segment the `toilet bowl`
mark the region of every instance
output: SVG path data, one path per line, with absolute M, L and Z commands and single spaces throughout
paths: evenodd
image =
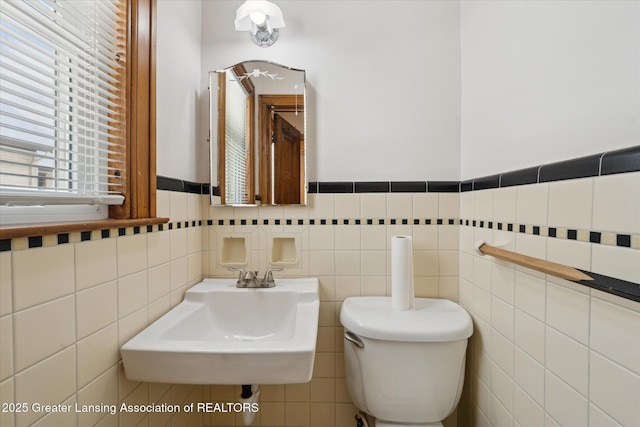
M 344 351 L 347 386 L 352 400 L 359 409 L 375 417 L 377 427 L 404 426 L 442 426 L 441 421 L 454 411 L 460 399 L 464 377 L 467 342 L 473 331 L 471 318 L 464 308 L 453 302 L 441 299 L 415 298 L 415 310 L 392 310 L 390 297 L 350 297 L 344 301 L 339 318 L 345 329 Z

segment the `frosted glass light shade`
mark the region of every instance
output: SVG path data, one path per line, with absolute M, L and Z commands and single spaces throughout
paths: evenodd
M 282 12 L 278 6 L 271 2 L 266 0 L 248 0 L 237 9 L 235 23 L 235 27 L 236 31 L 251 31 L 255 34 L 257 25 L 264 25 L 265 21 L 268 21 L 268 25 L 273 29 L 281 28 L 286 26 Z M 260 22 L 253 22 L 252 17 L 256 20 L 260 14 L 266 17 Z

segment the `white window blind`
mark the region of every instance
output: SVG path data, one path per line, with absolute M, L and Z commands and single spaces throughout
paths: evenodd
M 227 72 L 225 120 L 225 204 L 244 204 L 249 202 L 249 195 L 247 190 L 248 162 L 249 151 L 247 125 L 247 93 L 235 74 L 231 70 Z
M 122 203 L 121 189 L 124 184 L 124 129 L 125 125 L 124 94 L 125 62 L 123 57 L 126 48 L 125 23 L 120 0 L 2 0 L 0 11 L 0 209 L 0 220 L 7 215 L 7 207 L 37 205 L 102 205 Z

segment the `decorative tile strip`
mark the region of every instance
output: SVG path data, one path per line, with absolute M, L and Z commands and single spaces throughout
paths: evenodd
M 270 226 L 276 225 L 289 226 L 319 226 L 332 225 L 336 226 L 349 225 L 365 225 L 363 226 L 380 225 L 460 225 L 459 218 L 305 218 L 301 219 L 297 218 L 291 219 L 262 219 L 258 220 L 244 219 L 223 219 L 211 220 L 209 225 L 226 226 L 255 226 L 259 225 Z
M 159 224 L 144 226 L 137 226 L 87 231 L 64 233 L 48 235 L 24 237 L 0 240 L 0 252 L 25 250 L 66 244 L 120 237 L 159 232 L 175 229 L 183 229 L 213 225 L 212 221 L 202 220 L 175 221 L 163 224 Z
M 594 230 L 574 229 L 570 228 L 541 226 L 529 224 L 523 224 L 503 222 L 496 222 L 479 220 L 461 219 L 460 221 L 461 225 L 514 232 L 525 234 L 568 240 L 573 240 L 582 242 L 635 249 L 640 249 L 640 235 L 605 232 Z

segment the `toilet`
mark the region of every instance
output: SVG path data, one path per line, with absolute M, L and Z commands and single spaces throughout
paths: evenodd
M 471 318 L 465 309 L 451 301 L 442 299 L 414 298 L 415 309 L 403 310 L 392 309 L 391 297 L 349 297 L 344 301 L 340 314 L 340 320 L 345 329 L 344 346 L 346 381 L 351 398 L 358 408 L 376 418 L 376 427 L 404 426 L 442 426 L 441 421 L 453 412 L 460 399 L 464 378 L 467 342 L 473 331 Z

